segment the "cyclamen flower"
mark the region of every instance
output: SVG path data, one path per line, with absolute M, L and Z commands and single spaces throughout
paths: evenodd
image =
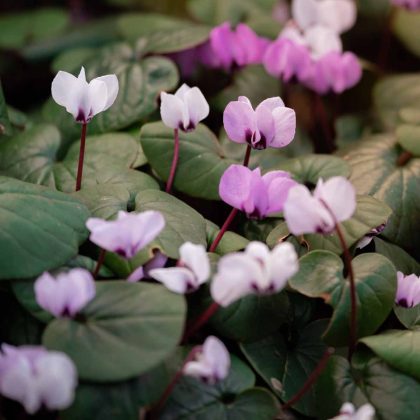
M 259 37 L 250 27 L 242 23 L 238 24 L 235 29 L 232 29 L 229 22 L 226 22 L 212 29 L 209 41 L 205 48 L 201 50 L 201 59 L 204 65 L 214 68 L 222 68 L 228 71 L 234 66 L 241 67 L 252 64 L 257 64 L 261 63 L 264 52 L 269 42 L 267 39 Z
M 368 233 L 357 243 L 356 248 L 362 249 L 370 244 L 372 240 L 384 230 L 386 226 L 386 223 L 385 223 L 373 229 Z
M 222 200 L 233 207 L 242 211 L 250 218 L 261 219 L 269 215 L 282 211 L 285 202 L 290 189 L 296 186 L 296 182 L 292 180 L 289 173 L 282 171 L 272 171 L 262 176 L 259 168 L 252 170 L 241 165 L 231 165 L 224 173 L 221 178 L 219 186 L 219 194 Z
M 391 0 L 391 3 L 396 6 L 405 8 L 409 10 L 415 11 L 420 10 L 420 0 Z
M 356 6 L 353 0 L 293 0 L 292 5 L 292 17 L 299 27 L 305 30 L 316 25 L 321 25 L 329 28 L 339 34 L 344 32 L 351 28 L 356 23 L 357 11 Z
M 373 420 L 375 415 L 375 411 L 373 406 L 368 403 L 363 405 L 358 409 L 356 410 L 352 403 L 346 403 L 341 407 L 339 415 L 329 420 Z
M 284 216 L 290 232 L 295 235 L 299 235 L 305 233 L 331 233 L 335 228 L 338 223 L 349 219 L 353 215 L 356 208 L 356 195 L 355 190 L 351 183 L 344 177 L 333 177 L 326 181 L 319 180 L 312 195 L 307 186 L 301 185 L 296 186 L 290 190 L 286 201 L 284 205 Z
M 220 305 L 225 307 L 237 300 L 249 294 L 259 294 L 263 295 L 276 293 L 284 288 L 289 278 L 298 272 L 298 257 L 292 244 L 286 242 L 278 245 L 271 251 L 265 244 L 258 242 L 251 242 L 246 248 L 244 252 L 233 253 L 222 257 L 219 261 L 217 274 L 215 275 L 211 284 L 211 293 L 213 300 Z
M 395 301 L 398 305 L 407 308 L 412 308 L 420 303 L 420 277 L 413 274 L 405 276 L 402 272 L 397 272 L 397 292 L 396 296 Z
M 173 94 L 169 94 L 165 92 L 161 92 L 161 106 L 160 110 L 163 123 L 170 128 L 179 129 L 186 132 L 194 130 L 200 121 L 206 118 L 209 114 L 209 105 L 201 91 L 198 87 L 190 88 L 188 85 L 184 84 Z
M 204 246 L 200 245 L 196 245 L 186 241 L 179 249 L 180 257 L 177 267 L 163 268 L 154 269 L 149 272 L 150 277 L 164 284 L 170 290 L 174 292 L 183 294 L 197 290 L 201 285 L 207 281 L 210 275 L 210 263 Z
M 228 104 L 224 112 L 223 121 L 225 129 L 230 139 L 237 143 L 247 143 L 255 149 L 264 149 L 268 147 L 279 148 L 287 146 L 294 139 L 296 128 L 296 115 L 294 110 L 285 106 L 280 97 L 275 97 L 267 99 L 260 103 L 255 110 L 247 97 L 240 96 L 237 101 L 233 101 Z
M 165 225 L 165 221 L 163 216 L 160 212 L 154 211 L 147 211 L 139 213 L 130 213 L 123 211 L 119 211 L 116 220 L 108 221 L 97 218 L 89 218 L 86 223 L 87 228 L 91 231 L 90 240 L 97 245 L 108 251 L 114 252 L 126 259 L 132 258 L 142 249 L 155 239 L 163 229 Z
M 52 314 L 56 317 L 73 317 L 82 309 L 94 298 L 96 293 L 94 280 L 90 272 L 81 268 L 75 268 L 67 272 L 61 273 L 54 277 L 47 272 L 43 273 L 36 281 L 34 285 L 36 300 L 41 307 Z
M 77 371 L 71 359 L 63 353 L 52 351 L 48 351 L 42 347 L 29 346 L 15 347 L 4 343 L 1 348 L 0 359 L 0 394 L 21 403 L 29 414 L 35 414 L 43 405 L 50 410 L 61 410 L 70 406 L 74 399 L 75 389 L 77 385 Z
M 222 341 L 213 336 L 209 336 L 205 341 L 201 348 L 195 354 L 194 360 L 187 362 L 184 367 L 183 370 L 184 375 L 195 377 L 200 379 L 207 384 L 214 384 L 225 379 L 228 375 L 230 367 L 230 356 L 228 351 Z
M 157 251 L 153 258 L 144 265 L 139 267 L 132 272 L 127 279 L 128 282 L 137 282 L 144 278 L 150 278 L 150 272 L 151 270 L 164 267 L 168 259 L 166 255 L 165 255 L 159 251 Z
M 65 107 L 68 112 L 72 114 L 76 121 L 82 123 L 86 124 L 97 114 L 110 108 L 116 99 L 118 94 L 119 86 L 116 75 L 107 75 L 95 78 L 88 83 L 86 79 L 85 70 L 83 66 L 78 77 L 64 71 L 59 71 L 53 80 L 51 90 L 53 98 L 57 104 Z

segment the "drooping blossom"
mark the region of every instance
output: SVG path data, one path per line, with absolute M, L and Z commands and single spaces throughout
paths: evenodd
M 344 177 L 333 177 L 324 182 L 321 178 L 318 183 L 312 195 L 310 191 L 306 186 L 302 185 L 296 186 L 290 190 L 286 201 L 284 205 L 284 216 L 290 232 L 296 235 L 307 233 L 331 233 L 335 228 L 338 223 L 347 220 L 352 217 L 356 208 L 356 195 L 355 190 L 351 183 Z
M 340 34 L 350 29 L 355 24 L 357 16 L 357 10 L 355 2 L 352 0 L 293 0 L 292 5 L 292 18 L 303 31 L 317 25 L 321 25 L 331 29 L 338 34 Z
M 166 255 L 159 251 L 157 251 L 150 261 L 149 261 L 143 266 L 141 266 L 136 269 L 128 276 L 127 281 L 130 282 L 136 282 L 140 280 L 146 278 L 150 278 L 150 272 L 151 270 L 164 267 L 168 259 Z
M 108 251 L 114 252 L 126 259 L 132 258 L 142 249 L 152 242 L 163 229 L 165 225 L 165 221 L 163 215 L 157 211 L 147 211 L 139 213 L 119 211 L 116 220 L 109 221 L 97 218 L 89 218 L 86 223 L 87 228 L 91 231 L 90 240 L 97 245 Z
M 95 296 L 96 291 L 94 280 L 90 272 L 81 268 L 75 268 L 69 271 L 61 273 L 54 277 L 46 271 L 36 280 L 34 285 L 36 300 L 40 307 L 51 313 L 56 317 L 73 317 L 91 301 Z
M 420 0 L 391 0 L 391 2 L 394 6 L 401 7 L 405 8 L 412 11 L 416 11 L 420 10 Z
M 260 294 L 262 295 L 276 293 L 284 288 L 289 278 L 293 276 L 298 270 L 298 257 L 292 244 L 286 242 L 278 245 L 271 252 L 265 244 L 258 242 L 251 242 L 246 248 L 244 252 L 232 253 L 224 256 L 219 260 L 217 272 L 211 284 L 211 294 L 214 301 L 224 307 L 245 296 L 251 294 Z
M 420 304 L 420 277 L 415 275 L 416 274 L 405 275 L 401 272 L 397 272 L 397 291 L 395 301 L 398 305 L 406 308 L 410 308 Z
M 194 244 L 190 242 L 186 242 L 179 248 L 180 258 L 176 267 L 164 268 L 159 268 L 150 270 L 149 275 L 156 280 L 164 284 L 170 290 L 174 292 L 183 294 L 188 292 L 192 292 L 198 289 L 201 285 L 207 281 L 210 275 L 210 263 L 204 246 Z
M 363 248 L 369 245 L 373 239 L 377 236 L 385 229 L 386 225 L 386 223 L 384 223 L 375 228 L 374 228 L 369 232 L 357 243 L 356 248 L 362 249 Z
M 71 405 L 74 399 L 75 389 L 77 385 L 77 371 L 71 359 L 63 353 L 54 351 L 48 351 L 40 346 L 29 346 L 15 347 L 4 343 L 1 348 L 0 359 L 0 394 L 6 397 L 20 402 L 24 407 L 27 413 L 34 414 L 43 406 L 50 410 L 59 410 L 64 409 Z
M 363 405 L 356 410 L 353 404 L 347 402 L 341 407 L 339 415 L 329 420 L 373 420 L 375 415 L 375 411 L 373 406 L 368 403 Z
M 226 22 L 214 28 L 210 33 L 209 41 L 200 52 L 202 63 L 208 67 L 213 68 L 221 68 L 227 71 L 235 67 L 243 67 L 247 65 L 261 63 L 266 48 L 269 42 L 267 39 L 260 37 L 249 27 L 245 24 L 241 23 L 237 25 L 233 30 L 229 22 Z
M 174 94 L 169 94 L 165 92 L 161 92 L 161 105 L 160 110 L 163 123 L 170 128 L 179 129 L 186 132 L 194 130 L 200 121 L 206 118 L 209 114 L 209 105 L 201 91 L 198 87 L 190 88 L 187 84 L 183 84 Z
M 72 114 L 76 121 L 80 123 L 86 124 L 98 113 L 105 111 L 111 107 L 117 98 L 119 87 L 117 76 L 113 74 L 95 78 L 87 83 L 84 66 L 77 77 L 65 71 L 59 71 L 53 80 L 51 90 L 52 96 L 56 103 L 66 108 L 67 111 Z
M 233 207 L 246 213 L 249 218 L 258 219 L 262 219 L 267 216 L 282 211 L 285 202 L 290 189 L 297 185 L 288 172 L 280 171 L 271 171 L 262 176 L 259 168 L 252 170 L 241 165 L 231 165 L 224 173 L 221 178 L 219 186 L 219 194 L 222 200 Z
M 228 376 L 230 367 L 230 356 L 228 351 L 222 341 L 213 336 L 209 336 L 201 347 L 195 352 L 194 359 L 186 363 L 183 369 L 184 375 L 191 376 L 199 379 L 208 384 L 214 384 L 224 379 Z
M 240 96 L 237 101 L 230 102 L 225 109 L 223 117 L 224 127 L 230 139 L 237 143 L 246 143 L 250 145 L 255 149 L 264 149 L 268 147 L 279 148 L 287 146 L 294 139 L 296 128 L 296 115 L 294 110 L 285 106 L 280 97 L 275 97 L 267 99 L 260 103 L 255 110 L 247 97 Z

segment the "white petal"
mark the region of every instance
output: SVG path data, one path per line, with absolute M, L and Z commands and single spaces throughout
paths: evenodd
M 190 128 L 195 128 L 199 122 L 206 118 L 209 114 L 210 109 L 208 104 L 204 96 L 199 88 L 195 87 L 187 92 L 184 97 L 185 104 L 188 110 L 189 119 L 189 123 L 187 127 L 184 127 L 185 129 Z
M 322 200 L 327 205 L 329 209 L 334 215 L 336 221 L 340 222 L 349 219 L 354 214 L 356 207 L 356 193 L 354 188 L 350 181 L 343 177 L 332 177 L 324 183 L 319 182 L 314 192 L 314 197 Z
M 324 26 L 319 25 L 309 28 L 305 33 L 305 38 L 309 45 L 311 49 L 312 56 L 317 59 L 331 52 L 342 52 L 342 48 L 343 49 L 341 40 L 338 34 L 332 30 Z
M 180 267 L 173 267 L 169 268 L 155 269 L 149 271 L 149 276 L 154 279 L 162 283 L 170 290 L 175 293 L 184 294 L 188 291 L 196 290 L 199 286 L 195 277 L 192 271 L 186 268 Z
M 186 107 L 183 101 L 179 98 L 174 95 L 168 94 L 162 91 L 161 96 L 161 104 L 160 111 L 162 120 L 165 125 L 171 128 L 176 129 L 180 128 L 180 126 L 184 124 L 184 116 Z
M 88 90 L 88 103 L 90 104 L 90 108 L 89 117 L 91 118 L 95 115 L 101 112 L 105 109 L 107 103 L 108 93 L 106 84 L 98 79 L 94 79 L 89 83 Z
M 177 91 L 175 92 L 175 96 L 179 98 L 184 102 L 185 100 L 185 96 L 191 89 L 191 87 L 185 83 L 183 85 L 179 87 Z
M 213 376 L 213 372 L 211 366 L 210 366 L 204 362 L 199 360 L 198 361 L 194 360 L 186 363 L 183 369 L 183 373 L 188 376 L 191 376 L 197 378 L 205 378 L 211 381 L 211 380 Z
M 297 273 L 299 269 L 298 256 L 292 244 L 286 242 L 276 246 L 271 252 L 270 259 L 271 277 L 275 287 L 275 291 L 279 291 L 284 288 L 287 282 L 293 275 Z
M 293 0 L 292 5 L 291 12 L 292 10 L 292 16 L 295 21 L 302 30 L 306 29 L 315 23 L 317 18 L 318 3 L 317 0 Z
M 245 254 L 250 257 L 257 260 L 262 264 L 265 265 L 269 261 L 270 257 L 270 251 L 268 247 L 268 246 L 261 242 L 255 241 L 251 241 L 247 246 L 245 250 Z
M 217 338 L 213 336 L 209 336 L 206 340 L 203 345 L 203 356 L 207 361 L 209 365 L 213 368 L 214 375 L 218 380 L 226 378 L 229 372 L 230 364 L 230 356 L 228 351 L 222 341 Z
M 194 274 L 199 284 L 204 283 L 210 276 L 210 265 L 208 256 L 205 247 L 202 245 L 196 245 L 189 242 L 185 242 L 179 249 L 180 255 L 180 259 Z
M 329 27 L 334 31 L 340 34 L 350 29 L 355 24 L 357 16 L 357 11 L 355 3 L 353 0 L 325 0 L 319 1 L 318 8 L 318 22 Z
M 95 80 L 99 81 L 104 82 L 107 88 L 107 100 L 105 106 L 103 110 L 104 111 L 111 107 L 115 101 L 117 97 L 119 89 L 119 84 L 118 79 L 116 75 L 112 74 L 113 75 L 107 75 L 96 78 Z

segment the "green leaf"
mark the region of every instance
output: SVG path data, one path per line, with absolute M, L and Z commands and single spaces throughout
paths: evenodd
M 416 157 L 420 157 L 420 126 L 417 126 L 408 124 L 398 125 L 396 132 L 397 140 L 403 149 L 411 153 Z
M 327 251 L 312 251 L 300 259 L 300 271 L 288 282 L 292 288 L 307 296 L 315 298 L 322 298 L 335 309 L 324 337 L 329 344 L 342 347 L 348 343 L 350 318 L 350 287 L 349 280 L 343 276 L 343 263 L 337 255 Z M 392 309 L 396 291 L 396 272 L 392 263 L 384 257 L 378 254 L 362 254 L 353 259 L 352 263 L 355 277 L 357 301 L 357 337 L 362 337 L 373 334 L 387 317 Z
M 215 251 L 218 255 L 224 255 L 231 252 L 239 251 L 245 248 L 249 242 L 247 239 L 233 232 L 227 231 L 223 236 L 220 242 Z M 219 232 L 219 227 L 215 224 L 208 220 L 205 220 L 206 224 L 207 244 L 211 245 Z
M 420 227 L 420 220 L 417 216 L 420 211 L 420 201 L 416 199 L 418 187 L 420 180 L 420 159 L 413 158 L 404 166 L 397 166 L 397 161 L 401 151 L 397 145 L 394 137 L 390 135 L 377 135 L 362 141 L 349 152 L 345 157 L 352 167 L 352 174 L 350 179 L 359 194 L 365 194 L 372 195 L 389 206 L 393 212 L 382 235 L 392 242 L 413 253 L 417 252 L 420 248 L 420 236 L 416 233 Z M 417 84 L 409 89 L 414 90 Z M 399 94 L 395 93 L 395 97 L 399 97 Z
M 420 384 L 416 380 L 393 369 L 379 358 L 356 353 L 353 357 L 352 367 L 345 358 L 338 356 L 331 357 L 327 367 L 318 380 L 316 387 L 317 418 L 331 418 L 337 415 L 343 403 L 351 402 L 358 407 L 364 404 L 369 403 L 373 405 L 378 419 L 389 420 L 416 418 L 420 410 L 420 401 L 418 397 L 420 390 Z
M 415 307 L 411 308 L 406 308 L 396 305 L 394 307 L 394 312 L 401 323 L 406 327 L 410 329 L 420 327 L 420 305 L 416 305 Z
M 58 319 L 49 324 L 44 333 L 43 342 L 46 347 L 67 353 L 75 362 L 80 378 L 99 382 L 124 380 L 145 372 L 159 363 L 174 350 L 183 330 L 186 309 L 184 297 L 169 292 L 163 287 L 144 283 L 134 284 L 121 281 L 109 281 L 96 284 L 97 291 L 95 299 L 81 312 L 83 320 Z
M 205 126 L 200 124 L 195 131 L 188 133 L 179 132 L 180 148 L 180 154 L 174 183 L 174 187 L 178 190 L 195 197 L 215 200 L 219 199 L 218 189 L 220 179 L 225 170 L 234 162 L 224 158 L 223 151 L 213 133 Z M 150 165 L 165 182 L 168 178 L 172 161 L 174 148 L 174 131 L 166 127 L 160 122 L 143 125 L 141 132 L 141 145 Z
M 0 35 L 0 47 L 8 49 L 18 49 L 30 43 L 34 43 L 43 39 L 53 37 L 61 33 L 69 25 L 69 16 L 64 10 L 55 8 L 45 8 L 18 14 L 3 15 L 0 19 L 0 26 L 2 29 Z
M 395 16 L 393 20 L 393 30 L 395 34 L 400 40 L 408 50 L 417 56 L 420 56 L 420 48 L 418 42 L 420 35 L 420 16 L 418 13 L 414 13 L 401 7 L 395 11 Z
M 232 364 L 228 377 L 215 385 L 207 385 L 195 378 L 185 376 L 178 382 L 163 409 L 159 418 L 165 420 L 183 418 L 202 420 L 224 419 L 235 420 L 247 419 L 264 420 L 272 420 L 279 410 L 276 400 L 270 393 L 263 389 L 257 388 L 251 388 L 255 381 L 255 377 L 251 370 L 235 356 L 231 357 Z
M 43 272 L 58 267 L 77 254 L 79 244 L 83 242 L 87 236 L 85 222 L 89 216 L 88 211 L 85 206 L 65 194 L 49 190 L 43 187 L 30 184 L 2 176 L 0 180 L 0 218 L 1 222 L 0 235 L 0 279 L 11 279 L 35 277 Z
M 379 335 L 364 338 L 360 341 L 366 345 L 383 360 L 393 367 L 403 372 L 408 375 L 420 380 L 420 330 L 409 331 L 391 330 Z
M 1 83 L 0 84 L 0 138 L 4 135 L 8 136 L 12 134 L 12 127 L 9 118 L 8 110 L 7 105 L 5 100 Z
M 418 108 L 420 101 L 420 74 L 408 74 L 385 77 L 378 82 L 374 90 L 374 102 L 381 122 L 384 127 L 390 130 L 394 129 L 398 121 L 399 111 L 403 108 Z
M 287 401 L 299 391 L 321 358 L 326 349 L 326 345 L 322 342 L 321 337 L 327 326 L 327 320 L 317 320 L 301 328 L 294 330 L 279 330 L 261 340 L 245 344 L 241 344 L 241 348 L 247 358 L 254 368 L 272 389 L 283 401 Z M 302 399 L 292 407 L 306 416 L 314 416 L 315 404 L 314 391 L 310 390 Z
M 172 196 L 161 191 L 149 190 L 137 195 L 135 202 L 135 211 L 155 210 L 161 212 L 165 219 L 165 227 L 152 245 L 162 249 L 165 254 L 171 258 L 177 259 L 179 256 L 178 248 L 187 241 L 206 246 L 206 228 L 205 219 L 197 212 L 186 204 Z

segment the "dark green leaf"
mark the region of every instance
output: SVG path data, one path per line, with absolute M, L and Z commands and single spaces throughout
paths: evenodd
M 393 31 L 408 50 L 417 56 L 420 56 L 420 48 L 418 42 L 420 35 L 420 15 L 418 14 L 400 7 L 395 13 L 395 16 L 393 20 Z

